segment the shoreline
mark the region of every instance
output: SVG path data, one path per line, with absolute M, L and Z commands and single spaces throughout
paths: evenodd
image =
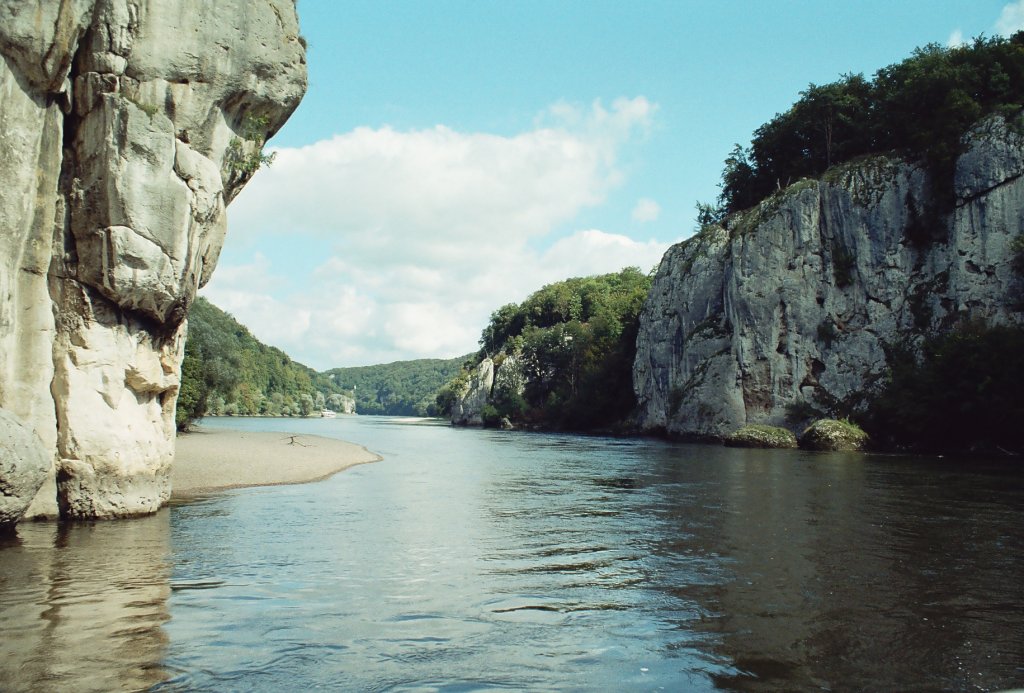
M 321 481 L 354 466 L 380 461 L 382 457 L 357 444 L 310 434 L 240 431 L 220 429 L 210 430 L 197 426 L 190 432 L 176 436 L 175 459 L 171 469 L 171 500 L 186 500 L 238 488 L 299 484 Z

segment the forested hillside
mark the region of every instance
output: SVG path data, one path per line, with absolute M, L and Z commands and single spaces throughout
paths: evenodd
M 494 312 L 481 337 L 477 360 L 490 359 L 495 370 L 493 386 L 472 382 L 476 376 L 467 368 L 441 391 L 437 398 L 439 410 L 460 423 L 479 422 L 493 426 L 504 420 L 542 427 L 588 429 L 612 426 L 626 419 L 635 405 L 631 378 L 639 314 L 650 288 L 651 278 L 633 266 L 613 274 L 569 279 L 545 286 L 520 304 L 509 304 Z M 485 386 L 483 410 L 466 401 Z
M 472 355 L 449 359 L 424 359 L 369 366 L 331 369 L 323 374 L 337 386 L 354 392 L 359 414 L 375 414 L 417 416 L 432 416 L 438 413 L 435 404 L 435 397 L 439 389 L 459 372 L 462 366 Z
M 190 309 L 188 335 L 182 371 L 182 381 L 177 408 L 176 422 L 180 430 L 205 414 L 230 415 L 306 416 L 325 408 L 340 410 L 344 398 L 352 394 L 334 383 L 332 379 L 290 359 L 283 351 L 263 344 L 231 316 L 199 296 Z

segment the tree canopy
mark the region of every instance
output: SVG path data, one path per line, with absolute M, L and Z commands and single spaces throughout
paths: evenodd
M 820 176 L 828 167 L 868 154 L 892 152 L 924 162 L 932 176 L 934 192 L 947 193 L 943 186 L 950 186 L 953 165 L 960 152 L 960 139 L 967 129 L 985 115 L 1000 113 L 1016 119 L 1024 106 L 1024 30 L 1009 38 L 976 39 L 972 44 L 950 48 L 932 44 L 915 50 L 910 58 L 879 70 L 870 81 L 862 75 L 846 75 L 827 85 L 810 84 L 792 107 L 756 129 L 749 147 L 736 146 L 725 161 L 718 207 L 701 205 L 703 212 L 714 211 L 705 221 L 751 207 L 770 194 L 802 178 Z
M 439 388 L 458 373 L 469 355 L 451 359 L 425 359 L 395 362 L 388 364 L 332 369 L 323 374 L 337 386 L 354 392 L 358 413 L 365 414 L 416 416 L 433 416 L 437 414 L 435 396 Z
M 221 310 L 200 296 L 191 306 L 188 318 L 188 330 L 176 416 L 178 428 L 183 429 L 206 414 L 223 415 L 262 415 L 307 416 L 321 408 L 330 406 L 328 399 L 331 395 L 349 394 L 332 380 L 295 361 L 281 350 L 263 344 L 229 314 Z
M 584 429 L 610 426 L 623 420 L 636 407 L 631 378 L 640 311 L 650 289 L 651 278 L 632 266 L 614 274 L 569 279 L 545 286 L 520 304 L 508 304 L 495 311 L 481 337 L 478 358 L 493 357 L 499 365 L 509 355 L 520 360 L 526 380 L 522 394 L 510 388 L 495 387 L 487 413 L 490 418 L 507 417 L 514 421 L 561 428 Z M 438 395 L 439 409 L 450 408 L 459 378 Z

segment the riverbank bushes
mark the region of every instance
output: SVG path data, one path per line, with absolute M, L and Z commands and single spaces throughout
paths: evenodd
M 340 398 L 352 395 L 332 380 L 297 362 L 279 349 L 262 344 L 248 330 L 231 316 L 200 296 L 191 306 L 188 318 L 188 329 L 175 422 L 181 431 L 206 414 L 229 415 L 308 416 L 326 407 L 340 408 Z
M 926 451 L 964 451 L 975 450 L 1024 454 L 1024 340 L 1024 328 L 1017 326 L 989 326 L 972 321 L 948 333 L 927 339 L 919 352 L 908 344 L 892 345 L 888 353 L 889 371 L 884 386 L 870 402 L 862 423 L 877 443 L 888 448 L 902 448 Z

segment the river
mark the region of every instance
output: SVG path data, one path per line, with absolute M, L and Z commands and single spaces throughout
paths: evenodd
M 168 508 L 146 519 L 65 525 L 24 523 L 0 548 L 0 690 L 328 691 L 626 690 L 725 691 L 981 691 L 1024 686 L 1024 469 L 1019 462 L 747 450 L 646 440 L 457 429 L 431 422 L 369 416 L 318 420 L 208 419 L 207 426 L 316 433 L 361 443 L 385 458 L 313 484 L 237 490 Z

